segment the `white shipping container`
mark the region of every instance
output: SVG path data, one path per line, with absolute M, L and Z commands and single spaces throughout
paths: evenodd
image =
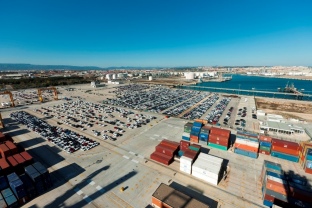
M 205 170 L 195 167 L 193 167 L 192 170 L 192 172 L 196 172 L 201 174 L 207 177 L 209 177 L 215 179 L 219 179 L 220 171 L 218 173 L 212 172 L 208 171 L 210 170 Z
M 198 159 L 194 162 L 193 167 L 197 167 L 205 170 L 211 170 L 215 172 L 216 171 L 221 169 L 221 164 L 209 163 L 207 161 L 200 159 Z
M 266 177 L 268 177 L 266 178 L 276 182 L 286 185 L 287 185 L 287 182 L 282 179 L 267 175 Z
M 259 143 L 258 142 L 254 142 L 246 140 L 236 140 L 235 142 L 236 144 L 240 144 L 247 145 L 253 147 L 259 147 Z
M 217 162 L 218 164 L 218 162 L 222 163 L 223 161 L 223 159 L 222 158 L 218 158 L 218 157 L 202 153 L 200 153 L 198 157 L 198 158 L 202 158 L 207 160 L 210 161 Z
M 191 174 L 191 169 L 185 169 L 181 168 L 183 169 L 180 168 L 180 171 L 190 174 Z
M 183 132 L 182 136 L 190 137 L 190 133 L 184 132 Z
M 198 157 L 198 159 L 195 161 L 200 160 L 198 161 L 202 161 L 206 164 L 211 164 L 217 166 L 221 166 L 223 162 L 223 160 L 219 161 L 221 160 L 214 160 L 206 159 L 202 157 Z
M 180 158 L 180 164 L 181 162 L 187 164 L 192 164 L 193 160 L 190 158 L 183 156 Z

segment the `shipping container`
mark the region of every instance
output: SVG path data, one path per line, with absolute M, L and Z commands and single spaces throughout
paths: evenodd
M 173 161 L 173 158 L 157 152 L 153 152 L 150 156 L 150 160 L 151 159 L 163 164 L 168 165 Z
M 159 143 L 169 147 L 173 149 L 178 149 L 180 145 L 178 142 L 171 141 L 166 139 L 164 139 Z
M 2 190 L 8 188 L 9 185 L 6 177 L 4 176 L 0 176 L 0 190 Z
M 299 151 L 300 149 L 300 145 L 298 143 L 282 140 L 276 139 L 272 139 L 272 146 L 274 146 L 283 147 L 288 149 L 297 150 Z
M 258 150 L 258 147 L 254 147 L 250 146 L 237 143 L 235 143 L 234 146 L 236 148 L 250 152 L 256 152 L 257 154 Z
M 264 141 L 260 141 L 260 146 L 271 147 L 272 145 L 272 143 Z
M 200 127 L 200 128 L 204 125 L 200 122 L 196 122 L 196 120 L 193 124 L 193 127 Z
M 241 135 L 254 138 L 258 139 L 259 138 L 259 134 L 251 132 L 245 131 L 237 131 L 237 135 Z
M 14 172 L 8 175 L 7 176 L 8 182 L 15 181 L 15 180 L 19 180 L 19 179 L 18 175 Z
M 270 147 L 264 146 L 260 146 L 259 149 L 259 151 L 262 150 L 270 153 L 271 149 Z
M 15 144 L 14 144 L 10 141 L 6 141 L 5 144 L 7 146 L 11 153 L 11 155 L 19 153 L 18 152 L 18 150 Z
M 224 141 L 228 142 L 229 141 L 229 137 L 219 136 L 221 135 L 210 134 L 209 137 L 209 143 L 211 141 L 215 141 L 216 140 L 224 142 Z
M 257 152 L 253 152 L 242 149 L 235 147 L 234 149 L 234 153 L 249 157 L 256 159 L 258 157 L 258 153 Z
M 6 175 L 6 174 L 10 173 L 10 165 L 7 163 L 5 158 L 1 158 L 0 161 L 0 166 L 2 174 Z
M 16 154 L 12 156 L 19 164 L 24 164 L 26 160 L 19 154 Z
M 208 141 L 208 146 L 214 148 L 221 150 L 227 151 L 228 149 L 228 147 L 226 146 L 224 146 L 216 144 L 209 142 Z
M 189 146 L 189 149 L 191 149 L 195 151 L 200 152 L 201 146 L 200 145 L 192 144 Z
M 299 157 L 299 150 L 295 150 L 282 147 L 273 145 L 271 149 L 273 151 L 279 152 L 291 155 L 298 157 Z
M 7 160 L 11 167 L 12 166 L 14 168 L 18 168 L 16 167 L 20 164 L 11 156 L 7 157 Z
M 310 149 L 307 149 L 306 159 L 308 160 L 312 160 L 312 149 L 308 148 Z
M 24 185 L 25 190 L 29 199 L 32 199 L 36 197 L 37 196 L 35 187 L 34 186 L 31 180 L 26 174 L 22 174 L 21 176 L 20 174 L 20 179 L 21 179 Z
M 259 153 L 267 155 L 270 155 L 270 152 L 263 150 L 259 150 Z
M 11 155 L 9 148 L 4 144 L 0 144 L 0 151 L 2 158 L 5 158 Z
M 8 207 L 11 208 L 19 207 L 18 206 L 18 202 L 15 196 L 13 195 L 10 196 L 5 198 L 4 198 Z
M 286 160 L 294 162 L 298 162 L 299 158 L 297 155 L 297 157 L 295 156 L 283 153 L 274 151 L 271 151 L 271 156 L 272 156 Z
M 210 134 L 213 134 L 223 136 L 229 138 L 231 133 L 231 132 L 230 130 L 222 129 L 214 127 L 211 127 L 210 132 Z
M 26 164 L 30 165 L 33 161 L 33 158 L 28 152 L 24 151 L 25 152 L 21 152 L 20 155 L 26 160 Z
M 23 182 L 19 179 L 14 181 L 9 182 L 11 189 L 15 195 L 18 199 L 22 199 L 22 198 L 26 197 L 26 192 L 24 188 Z
M 272 142 L 272 137 L 267 136 L 263 135 L 259 135 L 259 140 L 262 141 L 270 143 Z
M 12 195 L 13 195 L 13 193 L 10 188 L 7 188 L 3 190 L 2 189 L 1 193 L 4 199 L 5 198 L 6 198 Z
M 222 141 L 214 139 L 210 139 L 209 142 L 210 143 L 220 145 L 226 147 L 230 146 L 229 145 L 229 142 L 227 141 Z
M 160 144 L 156 146 L 155 149 L 157 152 L 173 157 L 176 153 L 178 151 L 168 148 L 169 147 L 161 144 Z

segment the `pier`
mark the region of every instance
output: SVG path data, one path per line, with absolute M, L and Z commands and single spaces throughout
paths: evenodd
M 177 86 L 178 88 L 187 89 L 200 90 L 204 91 L 217 92 L 222 93 L 222 92 L 230 94 L 256 96 L 262 97 L 281 98 L 288 99 L 305 100 L 312 101 L 312 95 L 310 94 L 304 94 L 301 92 L 296 93 L 278 92 L 268 91 L 248 90 L 240 89 L 220 88 L 212 87 L 198 86 Z

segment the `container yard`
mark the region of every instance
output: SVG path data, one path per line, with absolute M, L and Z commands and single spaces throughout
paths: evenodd
M 1 193 L 0 198 L 0 205 L 14 207 L 137 207 L 219 207 L 244 207 L 248 208 L 278 206 L 287 207 L 311 207 L 311 201 L 305 197 L 311 195 L 312 169 L 312 144 L 308 142 L 295 142 L 283 140 L 254 131 L 257 120 L 252 118 L 253 102 L 237 98 L 228 98 L 218 94 L 169 89 L 159 86 L 137 85 L 101 88 L 87 93 L 88 88 L 82 85 L 70 92 L 62 88 L 58 89 L 64 97 L 70 98 L 70 101 L 63 99 L 6 109 L 1 112 L 5 128 L 1 129 L 0 140 Z M 234 122 L 237 118 L 246 120 L 245 131 L 237 130 Z M 229 123 L 218 125 L 227 115 Z M 218 119 L 217 124 L 204 118 Z M 188 120 L 182 118 L 193 118 Z

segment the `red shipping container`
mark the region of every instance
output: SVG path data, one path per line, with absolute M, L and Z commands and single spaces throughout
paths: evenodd
M 15 144 L 14 145 L 11 141 L 7 141 L 6 140 L 5 145 L 10 149 L 11 155 L 19 153 L 18 152 L 18 150 Z
M 25 163 L 26 160 L 19 154 L 16 154 L 12 156 L 19 164 L 21 164 Z
M 19 163 L 11 156 L 7 157 L 7 160 L 12 167 L 14 167 L 18 166 Z
M 213 134 L 223 136 L 228 138 L 230 137 L 231 131 L 229 130 L 217 128 L 215 127 L 211 127 L 209 138 L 211 134 Z
M 20 155 L 27 161 L 32 161 L 33 159 L 33 158 L 28 152 L 24 151 L 25 152 L 21 152 Z
M 228 147 L 229 142 L 227 141 L 213 139 L 209 139 L 209 143 L 212 143 L 223 146 Z
M 7 162 L 5 158 L 1 158 L 3 159 L 0 159 L 0 166 L 2 170 L 5 170 L 9 168 L 10 166 Z
M 225 141 L 229 141 L 229 137 L 219 136 L 221 135 L 210 134 L 209 137 L 209 142 L 212 140 Z
M 163 164 L 168 165 L 172 162 L 172 158 L 157 152 L 155 152 L 150 155 L 150 159 L 151 159 Z
M 7 157 L 11 155 L 10 152 L 9 148 L 4 144 L 0 144 L 0 150 L 2 154 L 1 153 L 2 157 L 3 158 Z
M 190 142 L 183 140 L 180 141 L 180 146 L 189 146 L 190 144 Z
M 260 150 L 259 148 L 259 153 L 267 155 L 270 155 L 270 152 L 264 150 Z
M 169 148 L 166 146 L 160 144 L 155 147 L 155 148 L 157 152 L 167 155 L 172 157 L 173 155 L 174 157 L 175 152 L 176 151 Z
M 296 199 L 297 199 L 311 203 L 312 203 L 312 196 L 311 198 L 312 192 L 308 192 L 300 189 L 298 188 L 292 187 L 291 185 L 289 186 L 290 192 L 290 196 Z
M 209 131 L 211 130 L 212 126 L 205 125 L 201 128 L 204 129 L 205 129 Z
M 273 145 L 272 148 L 272 150 L 279 152 L 284 153 L 295 156 L 299 156 L 299 150 L 295 150 L 282 147 Z
M 273 196 L 266 194 L 264 196 L 264 200 L 270 201 L 270 202 L 274 203 L 274 198 L 275 200 L 274 196 Z
M 305 173 L 312 174 L 312 169 L 305 167 Z
M 272 137 L 267 136 L 263 135 L 260 135 L 259 138 L 260 141 L 263 141 L 272 142 Z
M 272 139 L 272 146 L 277 146 L 287 148 L 287 149 L 298 150 L 300 149 L 300 147 L 298 143 L 286 141 L 277 139 Z
M 195 160 L 199 153 L 193 150 L 189 149 L 185 151 L 183 155 L 184 156 L 192 159 Z
M 236 148 L 251 152 L 258 152 L 258 148 L 256 147 L 254 147 L 238 143 L 235 143 L 234 146 Z
M 178 142 L 175 142 L 164 139 L 165 140 L 163 140 L 159 143 L 162 144 L 166 146 L 171 147 L 173 149 L 177 150 L 179 147 L 180 146 Z

